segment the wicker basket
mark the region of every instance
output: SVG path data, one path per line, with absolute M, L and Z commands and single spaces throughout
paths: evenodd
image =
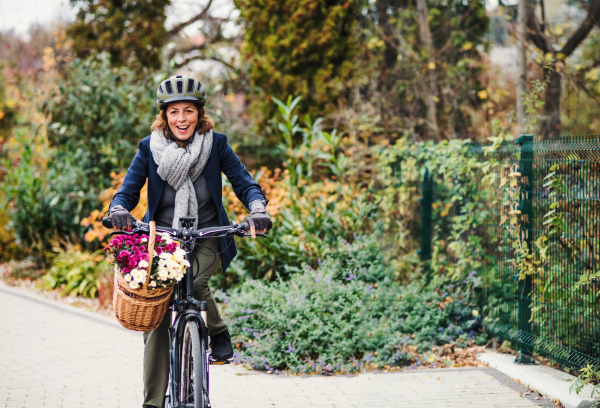
M 130 330 L 146 332 L 156 329 L 160 324 L 168 308 L 171 295 L 173 291 L 173 287 L 149 290 L 148 286 L 150 279 L 156 233 L 156 229 L 154 221 L 150 221 L 150 236 L 148 241 L 149 263 L 146 281 L 140 289 L 131 289 L 116 266 L 115 269 L 114 282 L 113 306 L 116 318 L 122 326 Z

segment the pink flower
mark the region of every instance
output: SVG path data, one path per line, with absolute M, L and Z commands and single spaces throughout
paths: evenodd
M 126 245 L 131 246 L 133 245 L 133 241 L 132 240 L 129 240 L 125 241 L 125 243 Z
M 111 240 L 109 245 L 112 246 L 120 246 L 121 240 L 120 240 L 118 235 Z
M 144 253 L 141 255 L 141 259 L 148 261 L 149 257 L 148 253 Z
M 127 258 L 131 256 L 131 253 L 125 250 L 123 250 L 119 253 L 118 258 Z
M 130 259 L 128 264 L 130 267 L 134 267 L 136 266 L 138 262 L 134 259 Z
M 134 239 L 138 239 L 139 238 L 139 234 L 134 234 L 133 237 Z
M 111 249 L 110 246 L 110 245 L 106 247 L 105 246 L 104 251 L 109 251 Z
M 156 253 L 159 255 L 163 252 L 163 249 L 159 246 L 155 248 Z
M 140 245 L 141 243 L 141 239 L 135 239 L 134 241 L 135 245 Z
M 126 268 L 123 268 L 123 273 L 126 274 L 131 272 L 132 268 L 128 267 L 124 267 Z
M 156 236 L 156 242 L 161 242 L 162 240 L 160 236 Z

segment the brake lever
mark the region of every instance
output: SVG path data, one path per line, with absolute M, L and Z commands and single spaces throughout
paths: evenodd
M 267 235 L 264 233 L 256 233 L 257 238 L 258 237 L 262 237 L 267 238 Z M 242 236 L 247 237 L 252 237 L 252 234 L 245 234 Z
M 110 236 L 119 235 L 134 235 L 135 231 L 124 231 L 119 230 L 115 231 L 112 231 L 110 234 Z

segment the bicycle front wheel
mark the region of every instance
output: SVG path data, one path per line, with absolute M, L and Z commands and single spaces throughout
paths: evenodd
M 180 381 L 180 404 L 186 407 L 201 408 L 205 408 L 206 399 L 208 390 L 205 390 L 206 378 L 204 370 L 207 365 L 205 347 L 202 347 L 202 342 L 200 341 L 199 330 L 197 322 L 191 321 L 186 324 L 183 337 L 181 352 Z

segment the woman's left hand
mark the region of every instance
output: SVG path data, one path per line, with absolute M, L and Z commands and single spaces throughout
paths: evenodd
M 256 238 L 256 233 L 264 233 L 272 228 L 272 223 L 271 219 L 264 208 L 257 208 L 252 210 L 247 220 L 249 225 L 252 238 Z

